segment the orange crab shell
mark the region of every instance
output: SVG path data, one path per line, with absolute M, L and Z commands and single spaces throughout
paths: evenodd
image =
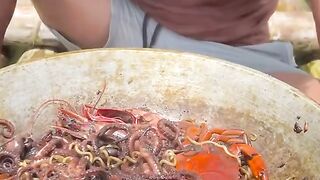
M 202 180 L 210 180 L 214 179 L 225 180 L 238 180 L 240 176 L 239 175 L 239 166 L 237 160 L 229 156 L 222 151 L 224 150 L 217 149 L 213 154 L 208 150 L 204 149 L 204 150 L 198 153 L 193 156 L 188 156 L 185 154 L 177 154 L 177 163 L 176 168 L 179 170 L 187 170 L 195 173 L 199 175 Z

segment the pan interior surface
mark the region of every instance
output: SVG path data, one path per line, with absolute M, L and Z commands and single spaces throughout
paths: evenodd
M 159 50 L 123 49 L 108 49 L 106 50 L 93 50 L 68 53 L 30 63 L 15 65 L 0 70 L 0 117 L 8 119 L 14 122 L 18 133 L 26 132 L 27 127 L 34 123 L 32 132 L 36 136 L 44 132 L 55 119 L 56 112 L 52 106 L 45 110 L 34 122 L 32 115 L 41 104 L 50 99 L 64 99 L 76 106 L 95 101 L 96 93 L 106 80 L 107 88 L 98 106 L 102 107 L 147 108 L 159 113 L 171 120 L 193 119 L 199 122 L 206 122 L 210 127 L 233 128 L 240 128 L 257 135 L 257 139 L 253 144 L 264 157 L 266 161 L 271 179 L 286 179 L 292 177 L 299 179 L 307 178 L 312 179 L 320 179 L 320 166 L 318 166 L 320 150 L 320 126 L 318 122 L 320 115 L 320 107 L 307 98 L 295 89 L 265 74 L 221 60 L 193 54 Z M 297 134 L 292 130 L 298 116 L 300 123 L 309 122 L 309 132 Z

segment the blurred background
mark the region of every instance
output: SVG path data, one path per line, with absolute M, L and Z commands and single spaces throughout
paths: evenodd
M 320 78 L 320 55 L 313 17 L 305 0 L 280 0 L 277 11 L 271 18 L 269 23 L 271 36 L 270 38 L 273 40 L 290 41 L 294 45 L 295 57 L 297 63 L 300 67 L 316 77 Z M 65 51 L 64 47 L 60 44 L 57 40 L 40 20 L 30 0 L 18 0 L 17 7 L 5 36 L 4 45 L 4 52 L 8 59 L 8 65 L 15 63 L 20 59 L 25 61 L 29 61 L 44 57 L 51 56 L 55 53 Z

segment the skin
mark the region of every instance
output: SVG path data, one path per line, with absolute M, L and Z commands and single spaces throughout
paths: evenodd
M 40 17 L 44 23 L 50 27 L 55 29 L 60 32 L 68 39 L 78 45 L 82 48 L 94 48 L 103 47 L 106 43 L 108 38 L 111 13 L 111 0 L 77 0 L 77 2 L 70 0 L 61 0 L 57 1 L 47 0 L 32 0 L 33 3 Z
M 43 22 L 50 27 L 55 29 L 64 35 L 68 39 L 82 48 L 92 48 L 103 47 L 106 43 L 108 38 L 111 15 L 111 0 L 94 0 L 90 1 L 86 0 L 79 0 L 75 3 L 71 0 L 61 0 L 57 1 L 47 0 L 32 0 L 39 15 Z M 308 75 L 301 74 L 277 72 L 272 74 L 271 75 L 285 82 L 298 89 L 316 102 L 320 104 L 320 87 L 319 80 L 317 80 Z M 16 4 L 16 0 L 1 0 L 0 13 L 0 48 L 1 48 L 5 31 L 12 16 Z M 308 0 L 313 13 L 318 37 L 319 45 L 320 43 L 320 0 Z M 0 56 L 0 66 L 1 68 L 1 63 L 4 64 L 4 58 Z
M 6 30 L 11 18 L 12 18 L 13 12 L 15 8 L 16 4 L 16 0 L 2 0 L 0 4 L 0 68 L 4 66 L 8 63 L 6 58 L 2 54 L 2 46 L 3 40 Z
M 289 73 L 280 72 L 276 73 L 273 73 L 272 76 L 298 89 L 310 98 L 312 99 L 319 104 L 320 104 L 320 80 L 318 79 L 312 78 L 311 76 L 307 75 L 300 74 L 294 73 Z
M 313 13 L 313 15 L 316 27 L 317 34 L 319 45 L 320 43 L 320 1 L 318 0 L 308 0 L 309 5 Z
M 4 35 L 6 31 L 6 29 L 12 17 L 14 9 L 15 9 L 16 4 L 16 0 L 3 0 L 1 1 L 0 12 L 0 53 L 1 55 L 2 46 Z

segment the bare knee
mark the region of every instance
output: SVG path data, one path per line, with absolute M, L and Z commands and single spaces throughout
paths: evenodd
M 294 73 L 273 73 L 271 75 L 280 80 L 285 82 L 290 85 L 298 89 L 309 97 L 314 100 L 318 103 L 320 104 L 320 81 L 317 79 L 310 77 L 312 76 L 302 74 Z
M 34 5 L 40 17 L 45 24 L 63 34 L 67 39 L 76 44 L 82 48 L 96 48 L 104 46 L 108 39 L 109 30 L 111 15 L 111 0 L 79 0 L 75 1 L 71 0 L 61 0 L 57 1 L 47 0 L 33 0 Z

